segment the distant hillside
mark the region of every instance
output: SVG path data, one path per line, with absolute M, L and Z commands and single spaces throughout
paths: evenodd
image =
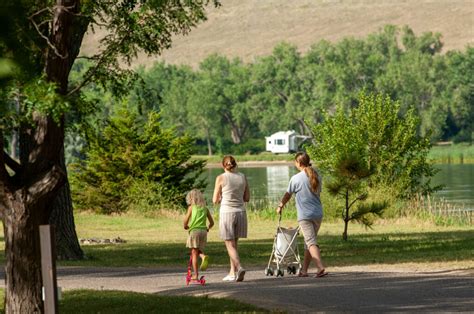
M 164 60 L 169 63 L 197 66 L 201 60 L 212 53 L 219 53 L 231 57 L 238 57 L 246 61 L 252 61 L 256 57 L 269 54 L 277 43 L 285 41 L 295 44 L 303 52 L 316 42 L 322 39 L 337 41 L 346 36 L 362 37 L 378 30 L 386 24 L 409 25 L 417 35 L 427 31 L 439 32 L 443 34 L 444 50 L 462 49 L 468 44 L 474 44 L 474 0 L 222 0 L 222 6 L 217 9 L 209 7 L 208 21 L 201 24 L 187 36 L 174 38 L 172 48 L 159 57 L 140 56 L 136 61 L 136 65 L 140 64 L 149 65 L 156 60 Z M 104 33 L 89 34 L 83 41 L 82 54 L 90 54 L 98 49 L 97 43 Z

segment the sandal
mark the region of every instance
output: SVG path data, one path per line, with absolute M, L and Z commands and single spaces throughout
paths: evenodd
M 315 277 L 317 278 L 327 276 L 329 273 L 324 270 L 326 269 L 323 269 L 321 270 L 317 273 Z
M 297 276 L 300 277 L 308 277 L 308 273 L 304 273 L 300 271 Z

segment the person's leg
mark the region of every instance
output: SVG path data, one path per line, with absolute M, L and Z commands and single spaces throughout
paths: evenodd
M 235 275 L 236 271 L 240 268 L 240 260 L 239 255 L 237 249 L 237 242 L 234 238 L 234 240 L 225 240 L 225 243 L 228 254 L 230 258 L 230 270 L 229 275 Z
M 200 269 L 203 271 L 207 270 L 209 261 L 209 256 L 204 254 L 205 253 L 201 251 L 199 255 L 199 256 L 201 259 L 201 264 Z
M 321 223 L 321 219 L 315 220 L 301 220 L 299 223 L 304 237 L 306 250 L 305 251 L 305 259 L 303 265 L 303 269 L 308 270 L 311 259 L 314 261 L 318 270 L 318 275 L 324 273 L 324 266 L 322 262 L 319 246 L 317 244 L 317 235 L 320 228 Z
M 300 274 L 304 276 L 307 275 L 309 266 L 312 258 L 311 259 L 311 255 L 308 249 L 305 249 L 304 252 L 304 259 L 303 263 L 302 268 L 300 271 Z
M 325 269 L 323 264 L 320 252 L 319 246 L 315 245 L 311 245 L 309 248 L 309 252 L 311 256 L 315 263 L 319 273 Z M 305 256 L 306 258 L 306 253 Z
M 192 248 L 191 252 L 192 260 L 192 264 L 193 272 L 192 279 L 198 279 L 199 274 L 198 271 L 198 263 L 199 249 L 195 248 Z

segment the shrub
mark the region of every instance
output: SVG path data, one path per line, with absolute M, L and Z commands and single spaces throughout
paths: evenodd
M 205 182 L 199 177 L 203 170 L 205 162 L 201 160 L 190 160 L 194 139 L 188 136 L 176 136 L 172 129 L 162 129 L 159 120 L 159 115 L 153 112 L 149 113 L 146 121 L 139 120 L 137 115 L 125 110 L 121 110 L 110 118 L 106 126 L 99 132 L 89 132 L 87 158 L 82 163 L 75 166 L 72 172 L 73 194 L 76 205 L 80 208 L 92 209 L 98 212 L 105 213 L 121 212 L 127 210 L 131 205 L 144 204 L 151 207 L 166 204 L 184 203 L 185 192 L 193 188 L 204 188 Z
M 325 114 L 324 122 L 316 125 L 312 124 L 313 144 L 306 148 L 311 156 L 325 172 L 331 175 L 335 170 L 342 156 L 356 155 L 365 162 L 368 168 L 373 169 L 373 175 L 367 180 L 370 187 L 387 186 L 396 188 L 399 197 L 406 197 L 419 192 L 424 193 L 432 192 L 438 187 L 431 187 L 431 178 L 436 172 L 427 159 L 431 145 L 428 137 L 421 137 L 416 133 L 420 122 L 414 110 L 410 110 L 404 115 L 400 117 L 400 104 L 382 95 L 370 95 L 360 94 L 358 106 L 347 113 L 340 106 L 333 115 Z

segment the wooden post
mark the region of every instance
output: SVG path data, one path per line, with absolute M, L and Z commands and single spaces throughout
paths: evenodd
M 58 303 L 56 269 L 56 256 L 55 247 L 53 242 L 55 238 L 54 233 L 54 228 L 50 225 L 40 225 L 39 229 L 40 235 L 41 259 L 43 289 L 44 309 L 44 313 L 49 314 L 58 314 Z

